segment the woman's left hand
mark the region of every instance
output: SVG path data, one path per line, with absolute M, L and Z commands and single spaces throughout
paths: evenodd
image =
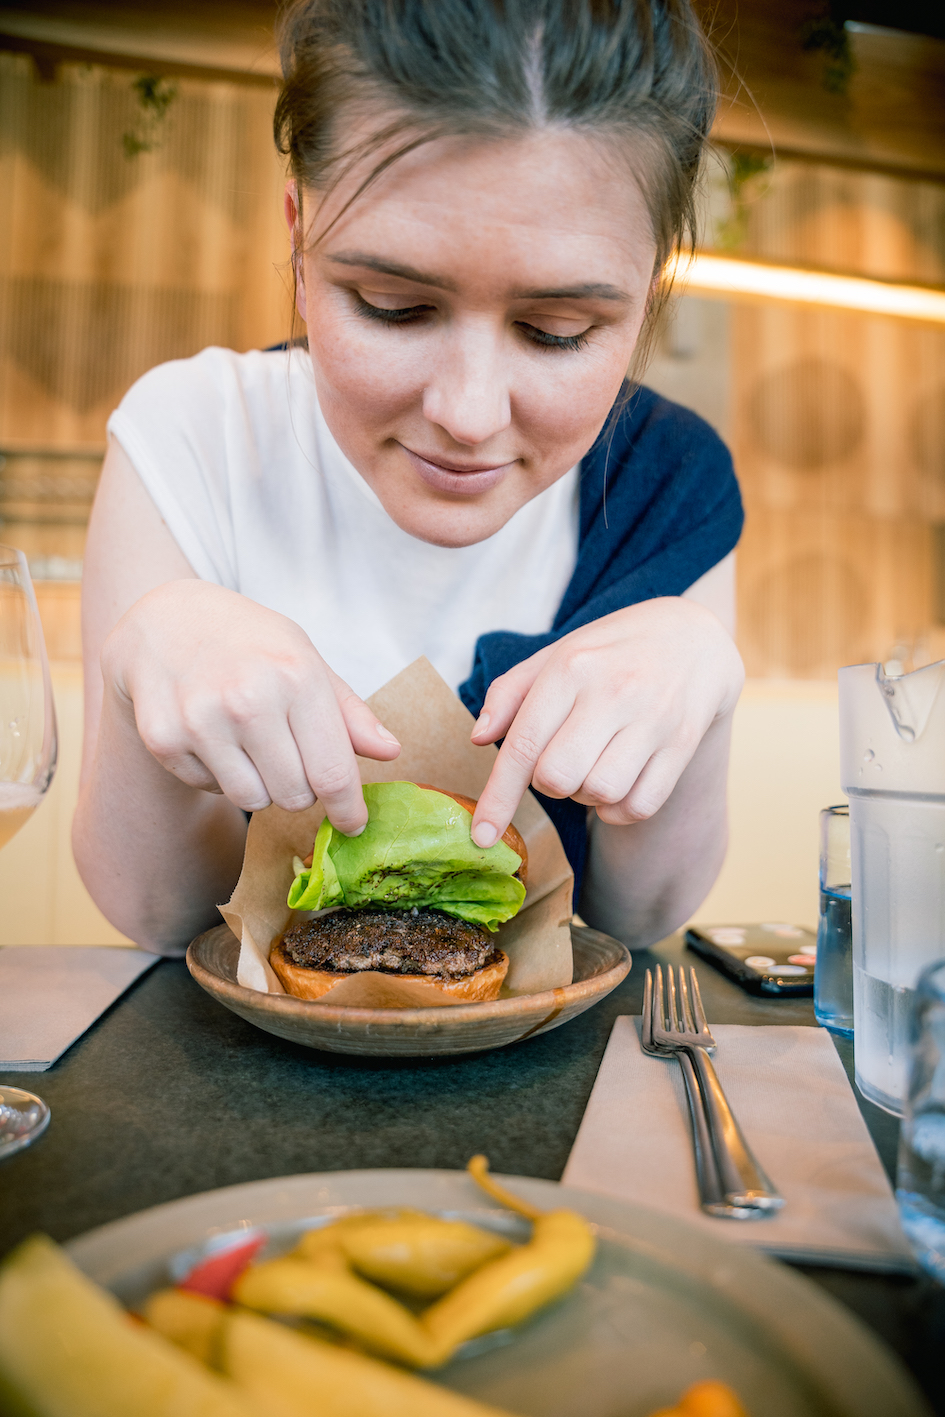
M 472 834 L 478 845 L 489 846 L 503 834 L 529 785 L 551 798 L 570 798 L 595 809 L 602 822 L 623 826 L 652 817 L 667 800 L 710 725 L 733 711 L 745 672 L 734 642 L 718 618 L 695 600 L 666 596 L 633 605 L 577 629 L 493 681 L 471 738 L 479 745 L 505 738 L 476 810 Z

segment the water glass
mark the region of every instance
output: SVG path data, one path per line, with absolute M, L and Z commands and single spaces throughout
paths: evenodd
M 0 848 L 14 836 L 40 804 L 54 776 L 57 758 L 57 732 L 52 690 L 40 618 L 25 556 L 17 549 L 0 545 Z
M 0 545 L 0 848 L 17 833 L 40 804 L 54 776 L 57 758 L 57 731 L 51 683 L 40 617 L 25 555 L 17 549 Z M 14 1154 L 37 1138 L 49 1122 L 49 1109 L 39 1097 L 15 1088 L 0 1086 L 0 1158 Z
M 853 984 L 849 807 L 843 804 L 825 809 L 820 813 L 820 907 L 814 985 L 814 1008 L 817 1021 L 832 1032 L 847 1037 L 853 1037 Z
M 920 977 L 914 997 L 909 1042 L 909 1083 L 900 1135 L 897 1186 L 897 1198 L 903 1227 L 920 1264 L 941 1282 L 945 1282 L 945 959 L 927 968 Z

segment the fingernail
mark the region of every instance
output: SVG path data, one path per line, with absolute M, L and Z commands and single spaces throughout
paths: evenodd
M 476 735 L 486 730 L 491 720 L 491 715 L 483 709 L 479 716 L 474 727 L 473 734 Z
M 488 848 L 495 844 L 498 835 L 494 826 L 490 823 L 481 820 L 473 829 L 472 836 L 475 843 L 482 848 Z
M 344 834 L 350 837 L 358 837 L 365 831 L 367 822 L 355 830 L 345 833 Z
M 392 745 L 400 747 L 399 741 L 385 726 L 378 722 L 375 725 L 376 732 L 384 741 Z

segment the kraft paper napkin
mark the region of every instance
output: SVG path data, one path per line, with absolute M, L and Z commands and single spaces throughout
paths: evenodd
M 421 657 L 366 701 L 398 739 L 403 751 L 390 763 L 358 758 L 363 782 L 408 780 L 427 783 L 478 799 L 498 753 L 493 746 L 478 747 L 469 742 L 474 718 L 428 661 Z M 532 794 L 527 793 L 513 819 L 528 848 L 527 897 L 518 915 L 500 927 L 494 941 L 511 959 L 502 995 L 532 994 L 572 983 L 571 927 L 573 875 L 554 825 Z M 294 876 L 292 856 L 307 857 L 325 812 L 319 803 L 303 813 L 289 813 L 274 805 L 253 815 L 248 831 L 242 874 L 230 902 L 219 909 L 241 944 L 238 983 L 261 992 L 285 993 L 267 960 L 273 943 L 286 931 L 294 915 L 285 901 Z M 450 1006 L 443 993 L 423 979 L 366 971 L 337 983 L 319 1002 L 360 1007 L 399 1007 Z
M 914 1263 L 899 1224 L 894 1197 L 829 1034 L 815 1027 L 713 1025 L 718 1048 L 712 1060 L 747 1140 L 787 1202 L 775 1219 L 740 1222 L 707 1216 L 698 1206 L 687 1101 L 678 1062 L 643 1055 L 639 1041 L 639 1019 L 626 1016 L 617 1019 L 562 1180 L 569 1184 L 670 1213 L 735 1244 L 750 1244 L 785 1258 L 848 1267 L 912 1272 Z
M 156 963 L 159 957 L 135 948 L 104 946 L 80 947 L 46 946 L 10 946 L 0 949 L 0 1071 L 46 1071 L 133 982 Z

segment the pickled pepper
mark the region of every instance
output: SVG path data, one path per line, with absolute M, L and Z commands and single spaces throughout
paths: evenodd
M 509 1250 L 509 1243 L 496 1234 L 459 1220 L 449 1220 L 415 1211 L 405 1210 L 398 1212 L 371 1212 L 349 1217 L 303 1236 L 294 1253 L 313 1260 L 332 1249 L 341 1250 L 360 1275 L 419 1300 L 438 1298 L 475 1269 Z
M 376 1352 L 412 1366 L 432 1366 L 436 1356 L 429 1337 L 418 1321 L 404 1306 L 372 1284 L 357 1277 L 346 1267 L 288 1256 L 253 1266 L 244 1273 L 233 1287 L 232 1297 L 240 1305 L 267 1313 L 286 1314 L 317 1319 L 355 1337 Z
M 521 1322 L 540 1308 L 567 1292 L 590 1266 L 597 1245 L 592 1230 L 580 1215 L 566 1209 L 543 1213 L 505 1191 L 488 1177 L 485 1157 L 472 1158 L 470 1173 L 493 1197 L 533 1219 L 533 1235 L 527 1243 L 482 1266 L 424 1312 L 421 1321 L 433 1344 L 433 1366 L 446 1362 L 458 1345 L 476 1336 Z

